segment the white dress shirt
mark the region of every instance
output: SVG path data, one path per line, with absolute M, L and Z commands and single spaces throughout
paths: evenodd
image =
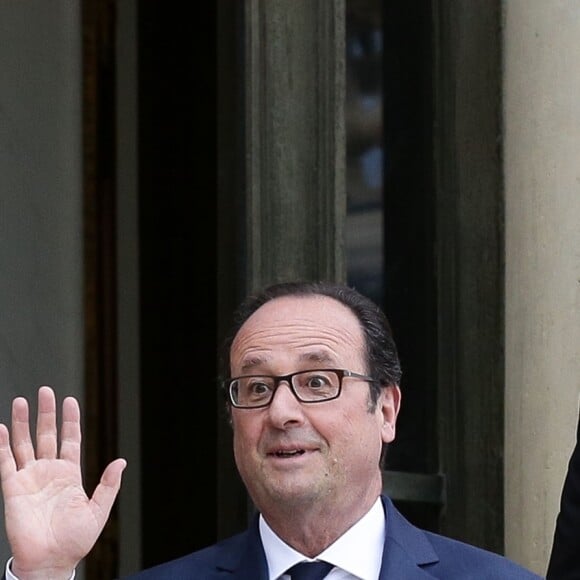
M 324 579 L 328 580 L 378 580 L 382 561 L 386 529 L 385 513 L 379 497 L 368 513 L 315 558 L 331 563 L 335 566 Z M 260 514 L 259 521 L 259 530 L 267 560 L 269 573 L 269 580 L 289 580 L 289 576 L 284 572 L 292 566 L 302 561 L 313 561 L 313 559 L 306 557 L 295 550 L 278 537 Z
M 10 567 L 13 559 L 12 557 L 7 561 L 5 572 L 6 580 L 20 580 L 15 576 L 12 574 Z M 75 576 L 75 572 L 73 570 L 73 573 L 69 580 L 74 580 Z

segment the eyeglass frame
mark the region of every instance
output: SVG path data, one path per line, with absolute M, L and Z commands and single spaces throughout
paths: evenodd
M 310 404 L 327 402 L 336 399 L 342 394 L 343 378 L 355 378 L 366 382 L 375 383 L 380 383 L 379 380 L 369 376 L 345 369 L 325 368 L 315 369 L 306 369 L 298 371 L 285 375 L 274 375 L 260 374 L 242 375 L 225 379 L 222 382 L 223 387 L 227 392 L 229 402 L 235 409 L 255 409 L 268 407 L 271 403 L 281 383 L 286 382 L 295 398 L 301 403 Z M 310 400 L 302 400 L 296 391 L 292 378 L 296 375 L 317 371 L 324 372 L 334 372 L 337 376 L 339 381 L 337 393 L 331 397 L 322 399 Z M 234 401 L 232 390 L 235 381 L 247 378 L 268 378 L 274 380 L 274 387 L 267 403 L 249 406 L 247 405 L 240 405 Z

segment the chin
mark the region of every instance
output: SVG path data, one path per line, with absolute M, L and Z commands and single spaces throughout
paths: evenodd
M 315 504 L 320 504 L 321 499 L 327 498 L 331 494 L 331 490 L 326 486 L 317 485 L 316 482 L 308 481 L 276 482 L 269 481 L 266 489 L 264 490 L 269 502 L 275 503 L 279 510 L 281 503 L 286 507 L 298 508 Z

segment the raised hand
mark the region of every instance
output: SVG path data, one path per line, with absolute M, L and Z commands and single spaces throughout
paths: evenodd
M 107 466 L 91 498 L 84 492 L 81 469 L 81 439 L 80 412 L 77 400 L 68 396 L 62 403 L 62 422 L 59 447 L 56 419 L 56 402 L 53 390 L 45 385 L 38 392 L 38 409 L 36 433 L 36 450 L 31 438 L 28 403 L 20 396 L 13 401 L 11 437 L 6 426 L 0 423 L 0 476 L 5 509 L 6 530 L 13 556 L 12 571 L 21 580 L 70 578 L 74 569 L 93 547 L 107 520 L 120 487 L 122 473 L 126 465 L 125 459 L 116 459 Z

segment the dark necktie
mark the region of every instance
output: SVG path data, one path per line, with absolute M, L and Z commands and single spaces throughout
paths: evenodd
M 325 562 L 302 562 L 290 568 L 286 573 L 289 574 L 292 580 L 322 580 L 334 566 L 332 564 Z

